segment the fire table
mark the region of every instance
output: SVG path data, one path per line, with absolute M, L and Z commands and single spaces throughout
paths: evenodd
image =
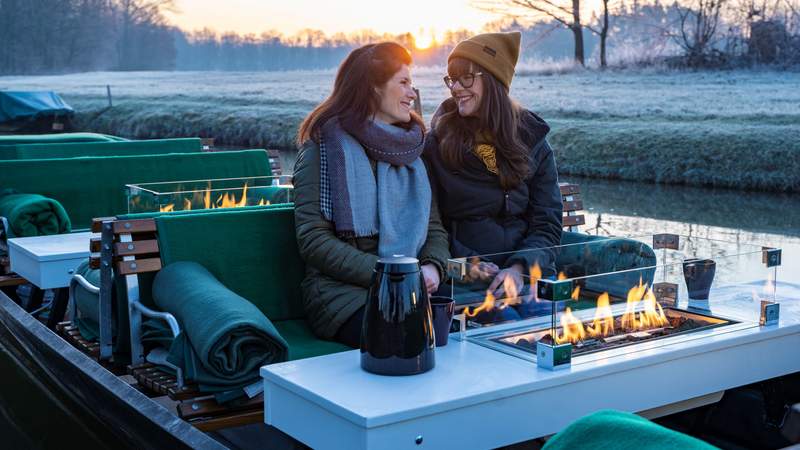
M 449 260 L 452 294 L 464 308 L 458 318 L 459 330 L 451 334 L 451 343 L 436 350 L 436 368 L 424 374 L 410 377 L 385 377 L 361 371 L 358 350 L 262 367 L 265 389 L 265 421 L 313 448 L 493 448 L 555 433 L 575 419 L 599 409 L 612 408 L 655 417 L 717 401 L 724 390 L 800 370 L 800 286 L 779 282 L 780 249 L 672 235 L 654 235 L 630 238 L 605 238 L 553 248 Z M 529 270 L 493 293 L 486 290 L 498 267 L 525 263 Z
M 153 212 L 164 212 L 266 205 L 281 203 L 289 203 L 293 201 L 293 189 L 291 176 L 258 176 L 256 177 L 171 181 L 148 183 L 127 184 L 125 188 L 128 206 L 128 213 Z

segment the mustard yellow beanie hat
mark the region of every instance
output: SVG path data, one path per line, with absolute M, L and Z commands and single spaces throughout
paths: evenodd
M 448 56 L 448 63 L 454 58 L 460 57 L 479 64 L 494 76 L 509 89 L 515 71 L 515 67 L 519 57 L 521 37 L 521 32 L 508 32 L 506 33 L 493 33 L 479 34 L 459 43 Z

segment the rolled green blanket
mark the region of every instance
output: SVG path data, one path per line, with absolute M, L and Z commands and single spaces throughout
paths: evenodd
M 202 266 L 193 262 L 180 261 L 168 265 L 159 272 L 153 283 L 153 298 L 158 308 L 174 315 L 181 326 L 181 334 L 173 341 L 169 351 L 168 361 L 182 368 L 187 380 L 197 382 L 201 390 L 208 392 L 226 391 L 253 383 L 259 379 L 259 368 L 264 365 L 287 360 L 288 354 L 288 344 L 256 306 L 227 288 Z
M 602 410 L 577 420 L 548 440 L 542 450 L 572 450 L 577 449 L 610 450 L 712 450 L 717 448 L 698 439 L 664 427 L 634 414 L 611 410 Z
M 5 217 L 8 221 L 10 237 L 24 237 L 67 233 L 71 231 L 71 221 L 66 211 L 58 201 L 38 194 L 13 193 L 0 193 L 0 216 Z

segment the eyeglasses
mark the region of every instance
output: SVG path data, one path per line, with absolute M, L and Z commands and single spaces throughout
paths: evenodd
M 457 81 L 463 88 L 467 89 L 473 86 L 476 77 L 484 74 L 481 72 L 477 72 L 475 73 L 468 73 L 460 76 L 455 79 L 449 76 L 446 76 L 443 78 L 444 82 L 448 88 L 453 89 Z

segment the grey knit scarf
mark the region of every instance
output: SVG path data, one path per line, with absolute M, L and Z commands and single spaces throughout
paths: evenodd
M 322 128 L 320 139 L 321 173 L 321 209 L 325 218 L 333 223 L 339 237 L 362 237 L 379 235 L 378 256 L 404 255 L 416 257 L 425 242 L 430 214 L 431 190 L 424 164 L 419 157 L 423 149 L 423 132 L 417 124 L 408 130 L 378 122 L 370 121 L 364 124 L 341 123 L 335 118 L 328 121 Z M 374 175 L 369 159 L 378 162 Z

